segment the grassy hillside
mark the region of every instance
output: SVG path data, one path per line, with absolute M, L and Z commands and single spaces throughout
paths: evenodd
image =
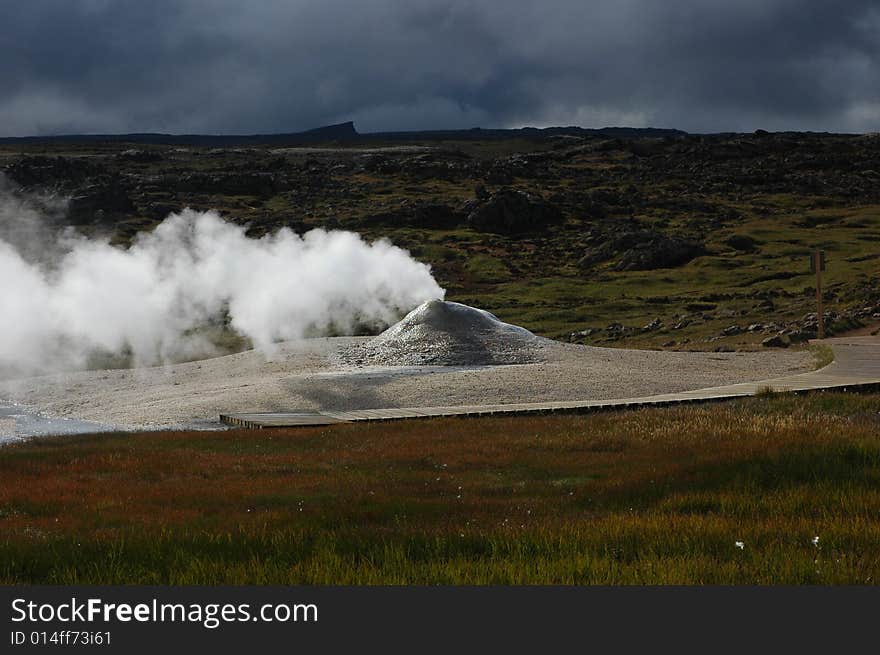
M 0 583 L 342 584 L 461 583 L 613 583 L 875 584 L 880 578 L 880 490 L 879 395 L 816 394 L 805 396 L 768 396 L 723 404 L 562 417 L 451 419 L 250 432 L 170 432 L 44 439 L 4 448 L 0 471 Z

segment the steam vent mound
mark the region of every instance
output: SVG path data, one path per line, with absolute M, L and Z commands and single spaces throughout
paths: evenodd
M 458 303 L 433 300 L 420 305 L 397 323 L 353 353 L 352 363 L 385 366 L 417 366 L 421 365 L 456 366 L 519 364 L 541 361 L 543 351 L 551 342 L 535 335 L 524 328 L 505 323 L 489 312 Z

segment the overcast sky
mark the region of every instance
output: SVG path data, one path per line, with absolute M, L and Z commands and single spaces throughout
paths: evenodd
M 880 12 L 876 1 L 853 0 L 313 0 L 0 0 L 0 135 L 146 131 L 220 133 L 285 132 L 354 119 L 358 131 L 566 125 L 597 127 L 614 125 L 674 127 L 696 132 L 769 130 L 880 131 Z

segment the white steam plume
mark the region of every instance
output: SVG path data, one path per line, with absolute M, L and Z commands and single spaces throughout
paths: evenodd
M 332 328 L 343 331 L 359 322 L 374 323 L 387 322 L 421 302 L 445 295 L 426 265 L 413 260 L 407 252 L 384 240 L 367 244 L 354 232 L 312 230 L 301 237 L 286 228 L 259 239 L 245 237 L 244 229 L 223 220 L 215 213 L 186 210 L 165 219 L 154 231 L 138 235 L 128 250 L 112 246 L 108 242 L 67 235 L 61 239 L 64 254 L 50 267 L 25 258 L 21 249 L 0 238 L 0 373 L 29 374 L 83 366 L 92 351 L 131 352 L 137 365 L 163 362 L 195 348 L 191 330 L 227 314 L 232 328 L 269 353 L 275 341 L 301 338 L 312 331 Z

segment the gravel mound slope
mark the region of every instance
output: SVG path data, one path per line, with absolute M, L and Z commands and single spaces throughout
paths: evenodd
M 524 328 L 505 323 L 489 312 L 458 303 L 439 300 L 431 300 L 414 309 L 400 321 L 364 345 L 353 348 L 342 359 L 351 365 L 400 366 L 473 366 L 535 363 L 545 359 L 544 354 L 553 342 L 535 335 Z

